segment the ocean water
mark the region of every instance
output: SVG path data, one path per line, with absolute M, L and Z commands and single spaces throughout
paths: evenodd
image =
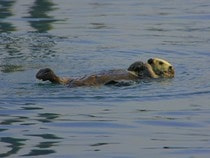
M 198 158 L 209 157 L 210 153 L 210 81 L 210 2 L 206 0 L 176 0 L 172 1 L 162 0 L 132 0 L 128 1 L 122 0 L 82 0 L 19 0 L 0 1 L 0 149 L 0 157 L 16 158 L 21 157 L 44 157 L 55 158 L 74 157 L 129 158 L 145 157 L 168 158 Z M 126 68 L 135 61 L 140 60 L 145 61 L 153 56 L 168 60 L 174 65 L 176 72 L 175 78 L 169 79 L 143 81 L 137 84 L 123 87 L 107 86 L 71 88 L 61 85 L 55 85 L 48 82 L 42 82 L 35 79 L 36 72 L 41 68 L 50 67 L 61 76 L 80 76 L 110 69 Z

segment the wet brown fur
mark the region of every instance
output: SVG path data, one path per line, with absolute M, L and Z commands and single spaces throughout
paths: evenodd
M 136 81 L 140 79 L 149 78 L 156 78 L 163 77 L 170 78 L 174 77 L 174 69 L 172 65 L 166 61 L 161 59 L 155 58 L 154 59 L 150 59 L 145 63 L 138 61 L 130 65 L 128 69 L 126 70 L 122 69 L 116 70 L 111 70 L 100 73 L 87 76 L 85 76 L 78 78 L 70 78 L 60 77 L 58 76 L 49 68 L 42 69 L 37 72 L 36 77 L 37 79 L 45 81 L 48 80 L 53 83 L 62 84 L 66 84 L 70 86 L 70 87 L 89 86 L 95 86 L 108 84 L 113 82 L 124 81 L 128 81 L 128 80 L 132 81 Z

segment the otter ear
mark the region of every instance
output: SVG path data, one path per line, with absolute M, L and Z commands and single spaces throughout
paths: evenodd
M 144 70 L 144 66 L 145 67 L 143 62 L 139 61 L 138 61 L 134 63 L 129 66 L 128 71 L 132 71 L 137 72 Z

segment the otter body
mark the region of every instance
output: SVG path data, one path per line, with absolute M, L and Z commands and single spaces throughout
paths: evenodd
M 77 78 L 69 80 L 68 84 L 70 87 L 81 86 L 91 86 L 106 85 L 118 82 L 118 81 L 127 80 L 134 80 L 132 81 L 138 80 L 138 76 L 137 76 L 131 72 L 128 71 L 123 69 L 117 69 L 119 70 L 114 70 L 106 71 L 96 74 L 90 75 L 89 77 L 89 75 L 79 78 Z
M 65 84 L 69 86 L 70 87 L 91 86 L 95 86 L 111 84 L 120 82 L 121 81 L 136 81 L 140 79 L 149 78 L 159 78 L 161 77 L 166 78 L 170 78 L 174 77 L 174 69 L 172 65 L 168 62 L 162 59 L 156 58 L 152 59 L 149 59 L 146 64 L 140 61 L 138 61 L 131 64 L 127 70 L 123 69 L 105 71 L 100 73 L 81 77 L 79 78 L 71 78 L 60 77 L 55 74 L 50 68 L 40 69 L 36 75 L 37 79 L 45 81 L 48 80 L 52 82 L 53 83 L 61 84 Z

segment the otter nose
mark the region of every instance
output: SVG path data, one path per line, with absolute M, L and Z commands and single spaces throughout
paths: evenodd
M 153 63 L 153 59 L 151 57 L 148 61 L 149 64 L 152 64 Z
M 176 73 L 175 72 L 173 66 L 169 66 L 169 67 L 168 71 L 172 74 Z

